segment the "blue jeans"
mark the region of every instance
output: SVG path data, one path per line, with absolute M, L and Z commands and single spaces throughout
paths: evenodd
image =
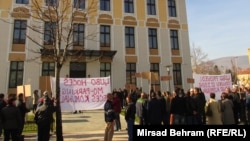
M 128 133 L 128 137 L 129 137 L 128 141 L 133 141 L 133 126 L 135 121 L 133 119 L 129 119 L 127 122 Z

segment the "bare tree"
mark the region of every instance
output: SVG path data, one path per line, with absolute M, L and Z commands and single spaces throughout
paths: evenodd
M 71 55 L 77 58 L 81 58 L 83 56 L 82 51 L 86 49 L 83 44 L 77 45 L 77 48 L 74 48 L 74 42 L 73 38 L 74 34 L 74 29 L 77 25 L 82 24 L 92 24 L 87 20 L 96 16 L 96 8 L 99 0 L 94 0 L 88 1 L 88 5 L 83 9 L 79 8 L 81 4 L 85 4 L 85 1 L 73 0 L 36 0 L 32 0 L 28 6 L 30 6 L 30 13 L 26 16 L 33 20 L 26 25 L 30 32 L 26 33 L 26 37 L 34 43 L 35 43 L 36 47 L 28 48 L 28 50 L 39 55 L 32 58 L 29 58 L 29 60 L 34 60 L 38 58 L 46 58 L 51 61 L 55 63 L 55 90 L 53 92 L 56 96 L 56 133 L 57 141 L 63 141 L 62 122 L 62 115 L 60 101 L 60 73 L 62 68 L 64 64 Z M 86 35 L 81 40 L 96 40 L 96 36 L 97 32 L 93 32 Z M 72 6 L 72 1 L 74 2 Z
M 191 48 L 191 61 L 192 65 L 193 73 L 200 74 L 209 74 L 213 68 L 213 62 L 209 62 L 207 58 L 208 55 L 200 48 L 202 47 L 197 47 L 193 44 Z

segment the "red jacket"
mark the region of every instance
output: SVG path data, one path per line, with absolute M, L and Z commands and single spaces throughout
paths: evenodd
M 120 113 L 121 111 L 121 102 L 119 98 L 120 97 L 114 97 L 113 100 L 113 107 L 114 111 Z

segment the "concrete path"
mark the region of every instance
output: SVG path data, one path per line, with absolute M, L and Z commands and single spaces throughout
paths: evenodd
M 63 131 L 64 141 L 103 141 L 104 135 L 105 124 L 104 119 L 104 115 L 103 110 L 92 110 L 88 111 L 83 111 L 83 113 L 71 114 L 73 113 L 63 113 L 62 116 L 62 121 Z M 120 116 L 122 130 L 120 131 L 115 131 L 113 139 L 113 141 L 127 141 L 128 137 L 126 127 L 126 122 L 124 118 L 124 116 Z M 36 135 L 32 134 L 34 135 L 26 135 L 25 137 L 25 141 L 36 141 Z M 50 141 L 56 141 L 56 139 L 55 135 L 52 135 Z

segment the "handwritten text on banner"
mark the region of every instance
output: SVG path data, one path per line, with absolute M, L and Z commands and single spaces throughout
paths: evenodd
M 110 77 L 101 77 L 99 78 L 60 78 L 60 99 L 62 112 L 63 111 L 85 110 L 103 109 L 104 104 L 106 100 L 106 95 L 111 92 L 110 81 Z M 56 78 L 52 78 L 51 81 L 52 86 L 52 90 L 54 89 L 55 79 Z
M 208 98 L 210 93 L 216 93 L 216 98 L 219 99 L 222 92 L 224 92 L 226 88 L 230 88 L 232 87 L 231 76 L 230 74 L 214 75 L 204 75 L 194 74 L 193 76 L 195 80 L 194 86 L 196 87 L 200 87 L 205 94 L 206 94 L 206 98 Z

